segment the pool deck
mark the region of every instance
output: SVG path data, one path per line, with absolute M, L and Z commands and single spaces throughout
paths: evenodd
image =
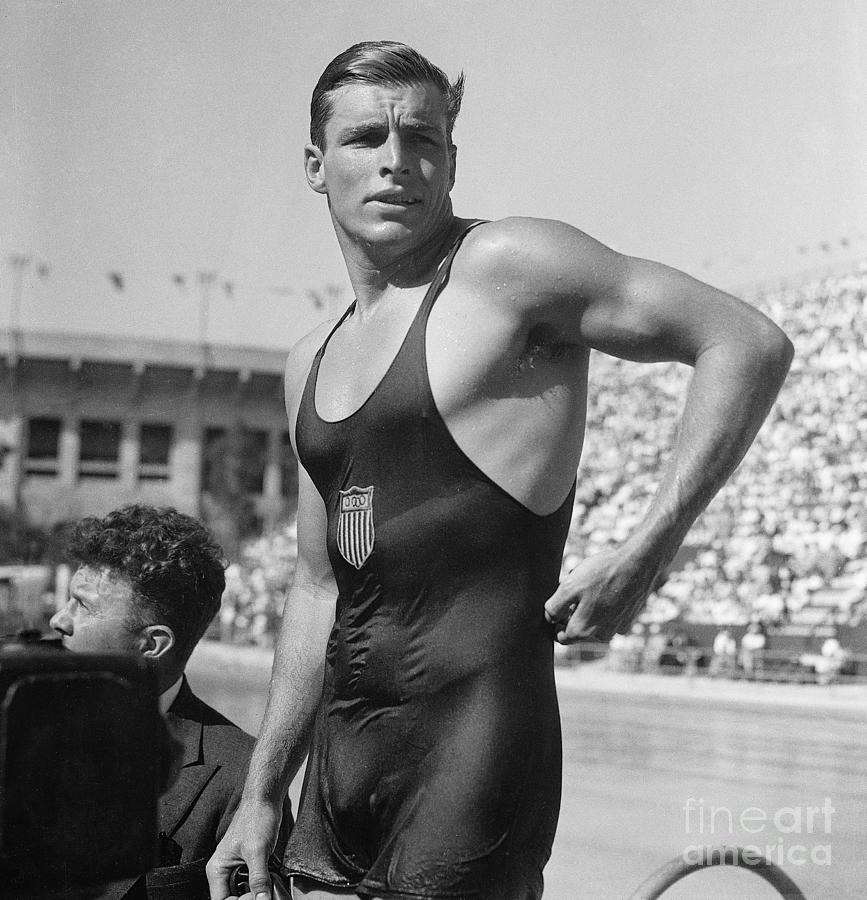
M 687 702 L 720 703 L 785 708 L 789 710 L 867 718 L 867 683 L 822 685 L 753 681 L 697 676 L 615 672 L 607 668 L 604 661 L 556 666 L 555 677 L 559 690 L 631 695 L 683 700 Z M 191 669 L 231 665 L 239 676 L 267 679 L 274 651 L 264 648 L 205 641 L 198 645 L 190 662 Z
M 703 675 L 629 673 L 610 671 L 603 662 L 558 666 L 555 671 L 558 689 L 635 695 L 673 699 L 682 699 L 687 702 L 720 703 L 760 706 L 819 712 L 867 718 L 867 683 L 819 685 L 708 677 Z

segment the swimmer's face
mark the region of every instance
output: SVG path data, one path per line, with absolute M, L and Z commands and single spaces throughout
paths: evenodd
M 306 175 L 311 188 L 326 195 L 337 235 L 372 245 L 401 243 L 411 238 L 422 239 L 451 220 L 450 191 L 454 183 L 456 150 L 448 138 L 446 100 L 433 84 L 395 86 L 354 83 L 337 88 L 331 96 L 331 113 L 325 128 L 325 151 L 311 144 L 305 148 Z

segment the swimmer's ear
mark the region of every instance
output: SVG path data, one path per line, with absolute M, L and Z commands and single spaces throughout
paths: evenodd
M 304 155 L 305 172 L 308 184 L 315 192 L 323 194 L 327 193 L 325 185 L 324 174 L 324 163 L 322 151 L 315 144 L 307 144 L 304 151 Z

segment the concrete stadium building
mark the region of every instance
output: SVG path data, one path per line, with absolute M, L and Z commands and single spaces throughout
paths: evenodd
M 228 437 L 242 441 L 244 464 L 240 476 L 244 492 L 250 494 L 262 526 L 272 525 L 294 509 L 296 481 L 283 401 L 282 378 L 285 354 L 277 350 L 66 333 L 0 331 L 0 506 L 21 508 L 33 523 L 46 526 L 91 514 L 101 514 L 123 503 L 137 501 L 175 507 L 190 514 L 203 515 L 216 454 L 224 453 Z

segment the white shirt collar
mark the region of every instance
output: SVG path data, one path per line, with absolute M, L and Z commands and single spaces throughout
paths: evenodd
M 180 692 L 183 676 L 181 677 L 165 691 L 160 695 L 158 700 L 160 713 L 165 715 Z

